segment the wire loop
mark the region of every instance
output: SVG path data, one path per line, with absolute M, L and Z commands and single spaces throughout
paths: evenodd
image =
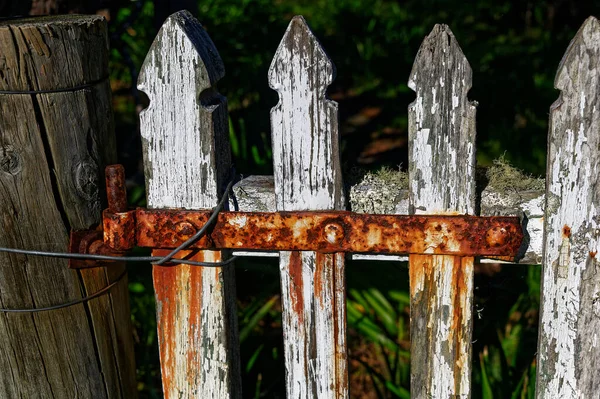
M 232 179 L 228 184 L 221 199 L 213 211 L 206 224 L 194 235 L 164 257 L 152 256 L 118 256 L 52 252 L 0 247 L 0 252 L 56 258 L 91 260 L 118 261 L 139 262 L 149 262 L 156 265 L 167 266 L 167 263 L 209 267 L 220 267 L 225 266 L 233 262 L 238 257 L 232 256 L 225 261 L 215 262 L 203 262 L 184 259 L 175 259 L 174 257 L 181 251 L 186 249 L 203 236 L 214 223 L 226 202 L 235 179 Z M 93 294 L 76 300 L 48 307 L 31 309 L 6 309 L 0 308 L 0 313 L 33 313 L 59 309 L 82 303 L 98 297 L 106 293 L 120 281 L 126 274 L 125 270 L 115 281 Z

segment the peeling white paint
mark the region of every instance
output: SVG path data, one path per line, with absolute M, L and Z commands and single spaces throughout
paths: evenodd
M 416 99 L 409 107 L 409 201 L 414 214 L 450 214 L 463 213 L 474 214 L 474 143 L 475 139 L 474 120 L 475 109 L 466 101 L 466 93 L 470 84 L 471 70 L 452 34 L 446 26 L 436 25 L 430 35 L 425 39 L 412 69 L 429 77 L 415 81 L 412 88 L 416 91 Z M 411 344 L 412 356 L 411 394 L 421 397 L 445 398 L 452 397 L 468 398 L 470 394 L 470 360 L 472 297 L 472 258 L 461 266 L 464 270 L 457 288 L 455 278 L 456 268 L 455 257 L 439 256 L 416 256 L 410 258 L 411 297 L 411 336 L 415 337 Z M 428 228 L 425 239 L 430 252 L 441 243 L 456 249 L 459 243 L 446 240 L 447 226 L 441 226 L 440 232 Z M 423 276 L 421 261 L 431 265 L 431 277 Z M 451 98 L 452 104 L 442 108 L 438 98 Z M 461 306 L 459 321 L 454 320 L 454 306 Z M 457 302 L 456 297 L 459 288 L 465 291 Z M 438 85 L 438 82 L 451 82 L 450 85 Z M 423 108 L 432 110 L 427 115 L 423 113 Z M 446 68 L 439 68 L 437 64 L 450 65 Z M 435 297 L 427 288 L 434 287 Z M 455 339 L 454 334 L 460 334 L 460 339 Z M 441 94 L 438 89 L 448 91 Z
M 214 207 L 218 201 L 217 162 L 227 163 L 225 159 L 215 160 L 215 136 L 221 134 L 227 135 L 226 110 L 221 109 L 225 105 L 215 105 L 205 109 L 199 101 L 200 93 L 212 86 L 224 73 L 217 51 L 200 24 L 187 12 L 178 12 L 167 19 L 154 42 L 142 67 L 137 87 L 148 95 L 151 105 L 140 114 L 141 134 L 143 139 L 148 208 L 206 209 Z M 224 296 L 222 269 L 179 265 L 174 271 L 174 280 L 162 281 L 160 272 L 154 276 L 155 289 L 159 291 L 164 284 L 177 284 L 170 297 L 162 300 L 157 306 L 159 331 L 173 331 L 169 337 L 159 336 L 161 351 L 161 365 L 165 398 L 241 398 L 239 369 L 232 366 L 240 363 L 235 359 L 238 348 L 230 349 L 229 328 L 235 328 L 228 316 L 228 304 Z M 221 261 L 221 253 L 217 251 L 202 251 L 205 261 Z M 213 57 L 208 61 L 202 58 L 209 52 Z M 224 165 L 225 174 L 229 174 L 229 165 Z M 241 217 L 237 222 L 241 225 L 245 223 Z
M 432 101 L 431 110 L 431 114 L 435 114 L 437 109 L 439 105 L 437 100 L 436 99 L 436 89 L 435 87 L 431 89 L 432 93 Z
M 599 324 L 597 315 L 593 316 L 593 298 L 598 286 L 598 279 L 592 254 L 600 249 L 600 238 L 598 234 L 600 210 L 600 199 L 597 195 L 598 179 L 600 175 L 600 120 L 594 111 L 600 96 L 597 62 L 600 52 L 600 23 L 591 16 L 584 24 L 569 47 L 557 74 L 555 84 L 561 91 L 560 107 L 555 105 L 551 108 L 548 164 L 547 207 L 543 264 L 544 268 L 538 359 L 537 398 L 559 397 L 568 399 L 597 397 L 597 372 L 594 368 L 599 356 L 596 332 Z
M 279 102 L 271 111 L 276 208 L 281 211 L 318 210 L 341 209 L 344 203 L 341 181 L 337 123 L 337 103 L 325 99 L 325 91 L 333 78 L 333 65 L 302 18 L 296 16 L 290 24 L 277 50 L 269 71 L 269 85 L 279 94 Z M 281 252 L 280 256 L 287 397 L 300 399 L 319 398 L 343 399 L 348 397 L 347 369 L 345 347 L 345 287 L 343 277 L 333 275 L 343 271 L 344 257 L 332 254 L 319 256 L 320 265 L 315 252 Z M 300 256 L 301 274 L 292 261 L 294 256 Z M 336 258 L 335 270 L 332 262 Z

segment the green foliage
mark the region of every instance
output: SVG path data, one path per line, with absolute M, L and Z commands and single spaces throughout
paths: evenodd
M 465 2 L 453 0 L 411 0 L 400 2 L 389 0 L 301 0 L 294 2 L 259 0 L 206 0 L 193 10 L 216 44 L 226 67 L 226 76 L 219 84 L 219 91 L 227 97 L 230 114 L 230 140 L 238 173 L 271 173 L 269 109 L 277 103 L 277 94 L 267 86 L 267 72 L 272 58 L 292 15 L 303 14 L 337 67 L 337 77 L 328 91 L 339 103 L 343 158 L 347 170 L 357 165 L 360 151 L 374 138 L 384 137 L 388 129 L 405 140 L 407 129 L 406 107 L 416 97 L 406 84 L 418 47 L 436 22 L 450 25 L 473 69 L 473 87 L 469 96 L 478 102 L 478 163 L 487 166 L 503 154 L 520 169 L 542 176 L 544 172 L 548 106 L 559 96 L 553 87 L 554 74 L 567 45 L 581 23 L 600 6 L 600 0 L 585 2 L 541 2 L 516 0 Z M 493 275 L 477 274 L 473 361 L 473 398 L 532 398 L 535 385 L 535 354 L 539 301 L 539 267 L 507 266 Z M 408 277 L 404 269 L 379 263 L 361 270 L 352 266 L 348 268 L 348 303 L 349 345 L 372 345 L 372 357 L 358 360 L 380 397 L 408 397 L 409 382 L 408 335 Z M 254 397 L 272 397 L 283 389 L 282 347 L 278 282 L 275 265 L 267 263 L 269 267 L 237 266 L 244 276 L 238 285 L 245 393 Z M 135 76 L 155 35 L 153 1 L 143 0 L 138 10 L 133 2 L 125 3 L 111 23 L 111 53 L 110 68 L 120 160 L 130 172 L 141 162 L 136 131 L 138 105 L 133 101 Z M 130 289 L 141 397 L 161 397 L 153 294 L 150 273 L 141 267 L 130 271 Z M 387 158 L 380 158 L 375 166 L 388 165 L 396 172 L 399 163 L 406 163 L 406 141 Z M 379 111 L 358 128 L 348 121 L 366 107 Z M 144 206 L 143 184 L 130 189 L 130 203 Z M 497 163 L 494 177 L 509 175 L 515 171 Z
M 519 1 L 515 0 L 498 2 L 486 0 L 471 4 L 448 0 L 411 0 L 400 3 L 390 0 L 342 0 L 334 2 L 323 0 L 305 0 L 294 2 L 259 0 L 210 0 L 198 3 L 198 10 L 193 10 L 214 41 L 224 61 L 227 75 L 219 84 L 221 92 L 228 98 L 232 128 L 238 140 L 247 142 L 235 156 L 239 170 L 243 165 L 245 174 L 270 172 L 269 110 L 277 101 L 277 94 L 268 87 L 266 78 L 271 59 L 291 17 L 296 14 L 303 14 L 337 67 L 338 75 L 329 90 L 340 104 L 343 131 L 345 118 L 367 106 L 380 108 L 381 113 L 358 131 L 345 135 L 344 156 L 349 167 L 371 135 L 378 138 L 387 127 L 405 136 L 407 127 L 406 110 L 415 94 L 406 86 L 412 63 L 422 40 L 435 23 L 446 23 L 451 27 L 473 68 L 473 88 L 469 96 L 478 101 L 478 161 L 485 166 L 506 152 L 510 162 L 529 173 L 544 174 L 548 108 L 559 95 L 552 87 L 557 66 L 570 40 L 580 25 L 600 4 L 597 0 L 575 6 L 570 3 Z M 129 65 L 139 68 L 154 37 L 152 1 L 144 0 L 139 12 L 132 6 L 121 8 L 113 25 L 113 34 L 136 13 L 132 23 L 114 41 L 110 68 L 114 88 L 122 91 L 133 84 Z M 118 113 L 117 122 L 135 126 L 135 109 L 117 98 L 116 104 L 124 111 Z M 396 155 L 395 159 L 381 160 L 394 167 L 405 155 Z

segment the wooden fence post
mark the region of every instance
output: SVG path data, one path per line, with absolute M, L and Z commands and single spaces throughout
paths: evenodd
M 99 16 L 62 16 L 0 21 L 0 91 L 21 92 L 12 94 L 0 93 L 0 246 L 25 249 L 68 252 L 69 229 L 88 229 L 98 224 L 101 218 L 104 165 L 115 160 L 114 133 L 108 73 L 108 51 L 106 22 Z M 105 398 L 131 398 L 137 395 L 127 283 L 126 276 L 105 295 L 82 304 L 38 313 L 0 313 L 0 397 Z M 0 253 L 0 308 L 41 308 L 75 300 L 104 288 L 124 272 L 124 266 L 76 271 L 67 269 L 67 260 Z M 26 91 L 53 91 L 45 93 L 22 93 Z
M 416 91 L 416 99 L 409 107 L 409 213 L 414 214 L 474 214 L 475 198 L 475 106 L 466 99 L 471 85 L 472 71 L 453 34 L 446 25 L 436 25 L 423 42 L 416 57 L 409 81 L 409 87 Z M 409 268 L 411 299 L 411 398 L 470 398 L 473 280 L 473 257 L 463 257 L 423 255 L 411 255 Z M 444 232 L 445 226 L 440 225 L 440 232 Z M 444 239 L 442 235 L 431 240 Z M 447 246 L 456 245 L 448 241 Z
M 198 21 L 187 10 L 170 15 L 160 30 L 143 64 L 137 86 L 149 96 L 150 104 L 140 115 L 149 208 L 169 208 L 203 209 L 215 207 L 228 181 L 232 178 L 227 119 L 226 99 L 217 93 L 213 86 L 224 76 L 224 68 L 220 57 L 211 40 Z M 153 277 L 157 303 L 157 316 L 162 376 L 165 398 L 212 398 L 241 397 L 241 390 L 235 293 L 234 269 L 232 265 L 217 268 L 180 265 L 174 267 L 154 266 Z M 200 261 L 215 262 L 222 260 L 225 255 L 220 251 L 182 251 L 181 255 Z M 199 226 L 181 225 L 183 231 L 196 230 Z M 160 256 L 171 252 L 167 250 L 154 250 L 153 254 Z
M 600 246 L 600 117 L 598 111 L 600 107 L 600 22 L 591 16 L 584 23 L 569 46 L 559 67 L 554 86 L 561 91 L 559 99 L 551 106 L 548 146 L 546 208 L 541 309 L 539 336 L 537 391 L 537 398 L 598 398 L 600 387 L 599 371 L 600 361 L 600 267 L 597 256 Z
M 276 207 L 280 211 L 344 209 L 344 202 L 338 144 L 337 103 L 325 99 L 325 90 L 333 79 L 334 71 L 333 65 L 302 17 L 296 16 L 292 20 L 277 50 L 269 71 L 269 85 L 279 93 L 279 102 L 271 111 Z M 347 362 L 345 336 L 345 283 L 344 254 L 321 254 L 313 252 L 280 252 L 280 261 L 287 396 L 291 398 L 348 398 Z M 325 227 L 323 234 L 330 234 L 333 240 L 339 234 L 343 234 L 343 227 L 332 224 Z

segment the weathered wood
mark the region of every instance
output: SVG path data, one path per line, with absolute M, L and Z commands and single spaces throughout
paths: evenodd
M 109 82 L 107 78 L 108 51 L 106 24 L 100 16 L 63 16 L 0 22 L 0 91 L 19 91 L 67 89 L 63 92 L 40 94 L 0 94 L 0 246 L 67 252 L 69 229 L 89 229 L 100 221 L 104 165 L 115 160 L 115 147 Z M 59 310 L 32 314 L 0 314 L 0 397 L 89 398 L 130 398 L 137 395 L 127 284 L 126 277 L 107 294 L 91 301 Z M 92 269 L 79 272 L 67 269 L 67 260 L 0 254 L 0 308 L 39 308 L 74 300 L 102 289 L 124 271 L 122 266 L 116 270 Z M 72 91 L 68 88 L 88 84 L 88 88 Z
M 548 148 L 545 238 L 544 242 L 542 307 L 539 338 L 537 392 L 537 398 L 597 398 L 600 390 L 598 371 L 600 367 L 600 346 L 599 342 L 600 320 L 600 279 L 597 255 L 600 247 L 600 116 L 597 112 L 600 107 L 600 22 L 591 16 L 585 22 L 572 41 L 559 67 L 554 86 L 561 91 L 559 99 L 551 106 Z
M 211 40 L 198 21 L 185 11 L 172 14 L 162 26 L 142 66 L 138 87 L 149 96 L 150 104 L 140 115 L 149 208 L 172 208 L 205 209 L 216 205 L 231 174 L 226 101 L 213 87 L 224 75 L 224 68 L 220 57 Z M 212 398 L 241 397 L 241 390 L 234 273 L 233 265 L 217 268 L 179 265 L 175 267 L 153 266 L 153 277 L 157 303 L 157 316 L 162 376 L 165 398 Z M 184 251 L 180 255 L 188 255 L 197 260 L 219 261 L 226 255 L 219 251 L 199 251 L 194 254 Z M 166 255 L 167 251 L 154 250 L 156 255 Z
M 293 18 L 277 50 L 269 71 L 269 85 L 279 93 L 279 102 L 271 111 L 276 208 L 281 211 L 342 209 L 344 205 L 338 143 L 337 104 L 325 98 L 325 89 L 333 81 L 334 69 L 333 65 L 302 17 Z M 313 252 L 280 252 L 280 260 L 287 397 L 292 398 L 348 398 L 347 360 L 345 336 L 345 291 L 344 258 L 343 254 L 320 254 Z
M 475 107 L 467 100 L 467 93 L 471 86 L 471 69 L 454 36 L 446 25 L 436 25 L 423 42 L 416 57 L 409 81 L 409 87 L 416 91 L 416 99 L 409 107 L 409 210 L 411 214 L 474 214 L 475 200 Z M 411 398 L 470 398 L 473 280 L 473 257 L 411 255 L 409 269 L 411 297 Z

